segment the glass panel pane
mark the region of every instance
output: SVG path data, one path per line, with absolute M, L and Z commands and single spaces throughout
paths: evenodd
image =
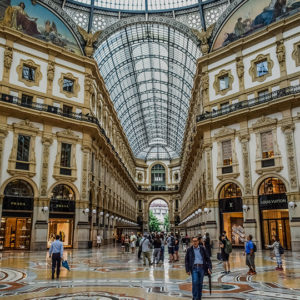
M 18 138 L 18 142 L 17 157 L 17 161 L 24 161 L 28 162 L 29 160 L 30 141 L 30 136 L 19 135 Z

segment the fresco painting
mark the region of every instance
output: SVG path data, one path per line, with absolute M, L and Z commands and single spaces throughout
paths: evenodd
M 300 0 L 248 0 L 232 15 L 229 18 L 219 33 L 215 41 L 213 46 L 213 50 L 217 49 L 250 34 L 256 30 L 268 25 L 275 21 L 285 17 L 296 10 L 296 9 L 300 10 Z
M 30 0 L 24 1 L 14 0 L 8 1 L 2 1 L 0 8 L 1 23 L 12 28 L 20 31 L 26 34 L 64 48 L 71 52 L 81 55 L 81 51 L 74 37 L 70 31 L 62 21 L 50 11 L 46 8 L 39 4 L 33 5 Z

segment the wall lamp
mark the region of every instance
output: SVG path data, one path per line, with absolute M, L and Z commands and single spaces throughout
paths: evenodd
M 208 214 L 212 211 L 208 208 L 206 206 L 204 209 L 204 213 L 207 214 Z
M 89 208 L 87 208 L 83 210 L 83 214 L 85 215 L 89 213 Z
M 46 206 L 43 206 L 45 207 L 41 207 L 43 208 L 41 209 L 44 214 L 48 212 L 47 211 L 50 209 Z
M 245 204 L 243 206 L 243 210 L 245 213 L 250 210 L 250 207 Z
M 94 214 L 96 214 L 97 210 L 96 212 L 96 209 L 93 209 L 92 212 Z
M 290 203 L 289 201 L 289 207 L 292 209 L 294 209 L 298 206 L 297 205 L 295 202 L 291 201 Z
M 104 212 L 102 210 L 100 213 L 100 216 L 103 216 Z

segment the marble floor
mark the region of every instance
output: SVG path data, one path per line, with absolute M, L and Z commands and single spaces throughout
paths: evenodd
M 177 263 L 169 263 L 166 256 L 164 264 L 156 266 L 143 266 L 143 262 L 137 260 L 137 255 L 129 253 L 122 254 L 120 247 L 106 246 L 100 249 L 80 250 L 65 250 L 65 255 L 71 267 L 71 271 L 62 268 L 60 280 L 51 280 L 51 262 L 46 252 L 22 252 L 16 251 L 0 252 L 0 295 L 2 299 L 34 300 L 41 299 L 65 299 L 137 300 L 150 299 L 148 300 L 191 299 L 191 278 L 185 274 L 183 262 L 184 253 L 181 253 L 181 261 Z M 230 260 L 232 272 L 228 275 L 222 275 L 222 266 L 215 258 L 217 253 L 213 252 L 213 274 L 212 278 L 213 286 L 211 296 L 209 293 L 206 278 L 203 298 L 216 299 L 300 299 L 300 253 L 285 253 L 284 258 L 284 271 L 275 271 L 276 264 L 269 251 L 258 251 L 256 255 L 257 275 L 249 277 L 244 263 L 245 259 L 241 250 L 234 250 Z

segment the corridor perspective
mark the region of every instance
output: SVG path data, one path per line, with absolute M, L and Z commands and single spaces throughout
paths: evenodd
M 0 0 L 0 296 L 4 299 L 182 299 L 300 299 L 300 64 L 300 0 Z

